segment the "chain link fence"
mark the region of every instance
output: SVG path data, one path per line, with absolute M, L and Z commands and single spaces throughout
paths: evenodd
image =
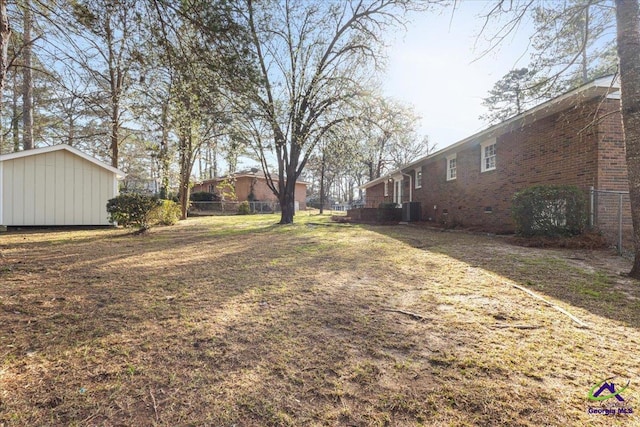
M 593 228 L 601 232 L 607 241 L 616 246 L 619 254 L 634 251 L 633 230 L 629 192 L 616 191 L 598 190 L 591 188 L 589 196 L 590 214 L 589 221 L 589 225 Z
M 208 202 L 191 202 L 189 209 L 189 214 L 202 216 L 224 214 L 234 214 L 238 212 L 239 205 L 243 202 L 217 201 L 210 201 Z M 256 201 L 254 202 L 249 202 L 249 208 L 251 213 L 266 214 L 280 212 L 280 206 L 278 202 L 270 202 L 264 201 L 262 202 Z
M 392 197 L 390 196 L 378 196 L 374 197 L 372 196 L 368 196 L 366 197 L 365 198 L 364 207 L 369 208 L 377 208 L 382 204 L 391 203 L 392 201 Z

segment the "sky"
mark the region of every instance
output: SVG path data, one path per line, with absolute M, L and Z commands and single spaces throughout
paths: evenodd
M 481 40 L 474 51 L 474 46 L 483 21 L 478 15 L 495 4 L 495 0 L 459 0 L 455 11 L 450 7 L 431 12 L 422 12 L 413 16 L 405 31 L 397 31 L 386 36 L 389 44 L 386 73 L 378 78 L 383 82 L 382 90 L 385 95 L 413 106 L 416 113 L 422 117 L 421 126 L 417 130 L 419 136 L 426 135 L 437 150 L 442 149 L 488 127 L 478 117 L 487 111 L 481 104 L 482 100 L 497 81 L 513 68 L 526 67 L 529 62 L 527 51 L 531 31 L 526 22 L 515 35 L 505 40 L 499 47 L 483 58 L 478 59 L 483 49 L 489 45 Z M 240 168 L 255 166 L 255 161 L 240 158 Z
M 529 61 L 527 53 L 530 31 L 526 22 L 514 36 L 507 39 L 494 51 L 487 56 L 480 58 L 482 49 L 488 47 L 487 43 L 481 40 L 474 51 L 474 45 L 483 23 L 478 14 L 496 1 L 469 0 L 461 2 L 453 14 L 452 8 L 443 9 L 440 13 L 426 12 L 414 17 L 413 21 L 408 25 L 406 33 L 398 35 L 389 48 L 387 72 L 382 78 L 385 95 L 411 105 L 422 119 L 418 134 L 427 134 L 431 142 L 436 144 L 436 149 L 441 149 L 488 127 L 478 117 L 487 111 L 481 104 L 482 100 L 497 81 L 513 68 L 526 67 Z

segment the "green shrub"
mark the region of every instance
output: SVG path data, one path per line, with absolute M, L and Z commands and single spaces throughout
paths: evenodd
M 161 203 L 152 210 L 149 215 L 149 223 L 152 224 L 169 225 L 173 225 L 180 219 L 181 213 L 181 209 L 179 205 L 175 202 L 171 200 L 160 200 Z
M 397 207 L 397 203 L 390 203 L 386 202 L 382 203 L 378 206 L 377 217 L 378 222 L 393 222 L 402 220 L 402 209 Z
M 397 209 L 398 207 L 398 205 L 394 202 L 383 202 L 378 205 L 379 210 L 380 209 Z
M 250 214 L 250 206 L 248 201 L 244 201 L 239 204 L 237 213 L 240 215 L 246 215 Z
M 154 197 L 133 193 L 125 193 L 109 200 L 107 204 L 107 211 L 109 214 L 109 221 L 114 222 L 124 227 L 135 227 L 144 230 L 150 228 L 149 218 L 153 209 L 160 205 L 160 201 Z
M 560 235 L 565 236 L 582 234 L 586 226 L 587 216 L 587 206 L 585 194 L 575 186 L 568 186 L 540 185 L 527 188 L 515 194 L 512 201 L 512 215 L 516 225 L 516 231 L 519 235 L 528 236 L 556 236 Z

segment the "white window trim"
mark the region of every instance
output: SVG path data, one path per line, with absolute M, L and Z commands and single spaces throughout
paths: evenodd
M 402 174 L 392 175 L 393 183 L 393 203 L 400 204 L 402 203 L 403 181 L 403 176 Z
M 421 167 L 415 169 L 415 186 L 414 184 L 415 189 L 418 189 L 422 187 L 422 169 Z M 420 179 L 418 179 L 418 174 L 420 174 Z
M 494 138 L 487 141 L 486 141 L 480 145 L 481 149 L 481 172 L 486 172 L 491 171 L 496 169 L 497 161 L 497 150 L 495 147 L 494 150 L 495 154 L 494 155 L 495 159 L 493 168 L 486 168 L 486 165 L 485 148 L 492 145 L 496 146 L 496 139 Z
M 457 153 L 446 157 L 446 180 L 449 181 L 455 180 L 457 177 Z M 450 171 L 450 160 L 456 160 L 456 175 L 455 177 L 451 177 Z
M 387 179 L 384 183 L 384 197 L 388 197 L 389 192 L 388 191 L 388 185 L 389 183 Z

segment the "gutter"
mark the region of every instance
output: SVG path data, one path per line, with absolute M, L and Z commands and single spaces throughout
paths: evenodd
M 538 105 L 520 114 L 500 123 L 493 125 L 485 129 L 431 154 L 427 155 L 405 165 L 401 168 L 390 172 L 384 177 L 377 178 L 359 187 L 364 190 L 383 181 L 383 178 L 387 178 L 399 174 L 405 175 L 402 169 L 409 169 L 421 163 L 426 160 L 443 154 L 449 151 L 453 151 L 461 146 L 482 138 L 496 137 L 508 131 L 510 127 L 518 124 L 518 122 L 526 123 L 527 119 L 532 116 L 538 119 L 546 116 L 545 113 L 553 110 L 553 108 L 577 96 L 582 95 L 587 99 L 604 95 L 614 99 L 620 96 L 615 93 L 620 90 L 619 81 L 612 75 L 593 80 L 589 83 L 568 92 L 553 99 Z M 542 113 L 542 116 L 535 117 L 536 113 Z

